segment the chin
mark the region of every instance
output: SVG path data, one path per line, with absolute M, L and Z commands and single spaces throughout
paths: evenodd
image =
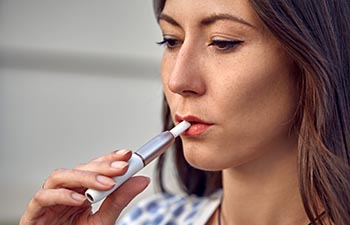
M 183 142 L 184 156 L 186 160 L 189 164 L 195 168 L 206 171 L 219 171 L 231 168 L 237 168 L 254 160 L 257 156 L 257 152 L 244 150 L 238 148 L 234 150 L 231 149 L 226 146 L 219 145 L 216 143 L 211 144 L 207 143 L 201 143 Z
M 187 162 L 193 167 L 201 170 L 208 171 L 219 171 L 225 168 L 221 160 L 219 159 L 222 157 L 218 157 L 218 153 L 212 150 L 203 148 L 197 145 L 195 147 L 193 146 L 184 145 L 184 155 Z

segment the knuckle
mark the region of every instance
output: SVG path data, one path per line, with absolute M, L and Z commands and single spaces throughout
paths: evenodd
M 73 168 L 72 173 L 74 176 L 75 177 L 80 180 L 85 180 L 91 178 L 89 177 L 93 177 L 97 176 L 98 173 L 94 171 L 86 169 L 87 170 L 82 170 L 74 169 Z
M 96 162 L 100 160 L 100 157 L 94 157 L 96 158 L 92 158 L 88 163 Z
M 45 190 L 41 189 L 37 191 L 34 195 L 32 199 L 32 201 L 39 205 L 43 205 L 41 204 L 43 199 L 44 191 Z
M 83 170 L 86 166 L 88 164 L 84 163 L 81 163 L 77 165 L 74 167 L 74 169 L 79 170 Z
M 65 171 L 66 171 L 65 169 L 61 168 L 56 168 L 58 169 L 54 169 L 51 173 L 49 177 L 47 178 L 45 183 L 50 183 L 54 180 L 61 176 L 61 174 Z
M 128 205 L 129 201 L 118 199 L 117 199 L 111 203 L 113 208 L 118 209 L 122 209 L 126 207 Z
M 67 170 L 63 168 L 57 168 L 53 170 L 50 176 L 51 177 L 56 177 L 60 175 Z
M 118 197 L 113 199 L 112 204 L 113 207 L 118 209 L 122 209 L 128 206 L 129 204 L 135 196 L 128 191 L 124 192 L 123 191 L 123 195 L 119 195 Z

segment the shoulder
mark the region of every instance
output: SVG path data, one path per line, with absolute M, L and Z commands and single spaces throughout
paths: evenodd
M 207 197 L 203 197 L 189 196 L 184 194 L 178 195 L 166 193 L 160 193 L 152 196 L 144 200 L 139 202 L 133 209 L 122 218 L 118 224 L 122 225 L 131 224 L 139 224 L 152 225 L 167 224 L 171 225 L 182 224 L 194 224 L 190 221 L 196 221 L 196 218 L 205 212 L 208 214 L 208 210 L 211 211 L 211 208 L 215 209 L 217 207 L 221 193 Z M 208 207 L 211 205 L 212 207 Z

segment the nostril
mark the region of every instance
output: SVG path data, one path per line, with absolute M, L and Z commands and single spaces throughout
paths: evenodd
M 192 95 L 198 95 L 198 93 L 192 90 L 184 90 L 183 92 L 182 90 L 182 95 L 186 96 L 187 94 L 187 96 Z

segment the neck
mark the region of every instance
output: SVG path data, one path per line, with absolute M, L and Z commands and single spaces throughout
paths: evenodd
M 240 166 L 234 168 L 230 168 L 223 171 L 223 185 L 222 220 L 222 224 L 243 225 L 266 225 L 277 224 L 281 225 L 304 224 L 308 224 L 308 220 L 304 211 L 298 187 L 297 168 L 297 151 L 295 147 L 293 150 L 285 151 L 271 151 L 253 162 Z

